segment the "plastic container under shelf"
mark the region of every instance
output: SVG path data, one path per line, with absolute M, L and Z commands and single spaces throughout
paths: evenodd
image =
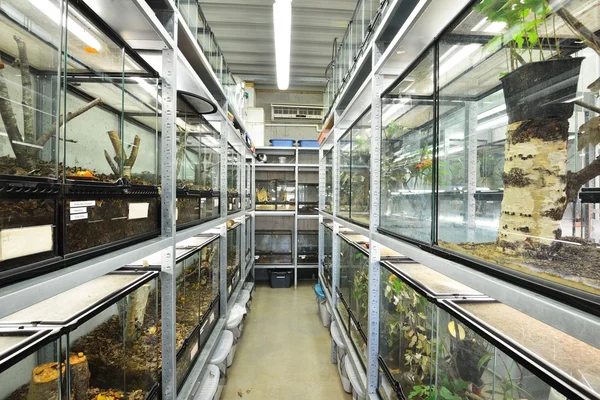
M 250 313 L 250 302 L 251 296 L 249 291 L 245 289 L 241 291 L 237 301 L 236 300 L 236 304 L 246 308 L 246 314 L 244 317 L 245 319 L 245 316 Z
M 201 380 L 200 386 L 198 390 L 193 397 L 194 400 L 215 400 L 220 398 L 219 382 L 220 378 L 220 371 L 218 367 L 214 364 L 210 364 L 207 369 Z
M 230 313 L 226 322 L 226 329 L 230 330 L 233 334 L 236 341 L 241 337 L 242 330 L 243 328 L 242 324 L 243 318 L 246 313 L 245 307 L 240 306 L 236 303 L 232 308 Z
M 289 139 L 270 139 L 269 141 L 273 147 L 293 147 L 295 143 L 295 140 Z
M 352 390 L 352 396 L 353 400 L 366 400 L 365 393 L 360 385 L 359 379 L 354 370 L 351 364 L 350 358 L 347 354 L 344 360 L 344 364 L 348 378 L 350 382 Z
M 219 369 L 221 373 L 220 383 L 224 385 L 226 381 L 227 377 L 227 362 L 228 356 L 232 350 L 234 342 L 234 338 L 232 332 L 225 330 L 222 334 L 218 344 L 215 350 L 213 355 L 209 361 L 210 364 L 216 365 Z
M 331 324 L 330 330 L 332 338 L 337 348 L 337 367 L 344 390 L 348 393 L 351 393 L 352 391 L 351 383 L 349 379 L 346 371 L 345 360 L 347 356 L 347 349 L 343 341 L 341 332 L 337 324 L 334 320 Z
M 310 148 L 319 148 L 319 142 L 316 140 L 300 140 L 298 141 L 299 147 Z
M 317 296 L 318 313 L 322 322 L 324 327 L 329 327 L 331 323 L 331 311 L 327 302 L 322 286 L 318 282 L 314 287 L 315 292 Z
M 270 284 L 271 288 L 289 288 L 292 286 L 293 278 L 293 274 L 291 270 L 268 270 Z

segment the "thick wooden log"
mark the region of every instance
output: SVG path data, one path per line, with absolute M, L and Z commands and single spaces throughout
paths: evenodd
M 90 374 L 87 357 L 81 352 L 75 354 L 71 354 L 69 358 L 70 368 L 70 373 L 71 393 L 74 397 L 74 400 L 88 400 L 88 394 Z
M 139 288 L 133 293 L 128 296 L 127 300 L 126 321 L 125 332 L 126 342 L 130 343 L 134 341 L 138 338 L 143 326 L 146 309 L 151 288 L 151 284 L 147 283 Z
M 59 396 L 60 378 L 64 375 L 65 369 L 64 364 L 59 368 L 58 362 L 52 362 L 37 366 L 32 372 L 32 377 L 27 398 L 27 400 L 59 400 Z

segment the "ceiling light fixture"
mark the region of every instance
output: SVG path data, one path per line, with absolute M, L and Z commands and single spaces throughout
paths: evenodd
M 292 0 L 277 0 L 273 5 L 274 34 L 275 42 L 277 83 L 279 90 L 287 90 L 289 86 L 290 62 L 291 34 L 291 4 Z
M 102 47 L 99 41 L 83 27 L 69 17 L 66 26 L 69 31 L 89 46 L 99 52 Z M 28 1 L 51 19 L 58 25 L 61 25 L 61 15 L 59 8 L 48 0 L 30 0 Z

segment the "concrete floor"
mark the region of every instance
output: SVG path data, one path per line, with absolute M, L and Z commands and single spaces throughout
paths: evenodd
M 331 339 L 328 329 L 324 328 L 318 316 L 314 292 L 312 288 L 313 283 L 299 283 L 297 290 L 291 289 L 271 289 L 267 283 L 258 282 L 251 307 L 251 312 L 246 321 L 242 337 L 238 345 L 232 367 L 228 371 L 228 381 L 221 398 L 225 400 L 233 400 L 241 398 L 248 400 L 327 399 L 352 399 L 343 390 L 336 366 L 330 362 L 330 351 Z

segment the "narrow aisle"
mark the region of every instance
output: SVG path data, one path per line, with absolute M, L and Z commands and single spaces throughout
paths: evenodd
M 258 282 L 253 299 L 251 313 L 247 319 L 241 340 L 238 345 L 233 364 L 228 371 L 228 381 L 223 392 L 222 399 L 233 400 L 241 398 L 249 400 L 326 399 L 351 399 L 343 390 L 335 364 L 330 363 L 330 348 L 331 338 L 328 329 L 324 328 L 318 317 L 314 291 L 310 283 L 300 283 L 297 290 L 291 289 L 271 289 L 267 283 Z

